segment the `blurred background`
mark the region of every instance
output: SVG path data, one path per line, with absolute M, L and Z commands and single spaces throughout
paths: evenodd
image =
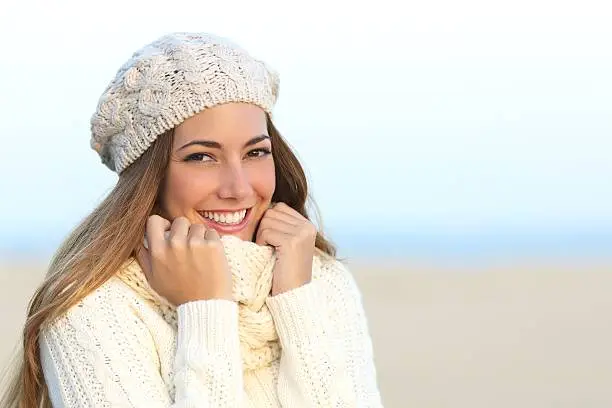
M 281 72 L 280 98 L 275 113 L 276 124 L 302 160 L 328 234 L 351 265 L 363 293 L 374 344 L 380 388 L 386 407 L 612 407 L 612 158 L 612 10 L 607 1 L 517 0 L 511 2 L 434 0 L 425 2 L 359 2 L 314 0 L 304 3 L 265 0 L 216 2 L 139 0 L 94 2 L 25 0 L 3 3 L 0 12 L 0 136 L 3 142 L 0 151 L 0 369 L 17 341 L 28 299 L 42 278 L 48 260 L 70 229 L 95 207 L 116 182 L 116 175 L 105 168 L 89 146 L 89 119 L 104 88 L 134 50 L 170 31 L 207 31 L 229 37 Z

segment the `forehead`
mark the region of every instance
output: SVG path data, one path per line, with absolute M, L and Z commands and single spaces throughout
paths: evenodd
M 187 119 L 175 128 L 174 137 L 174 145 L 183 145 L 193 140 L 203 139 L 215 141 L 224 144 L 242 143 L 246 140 L 262 134 L 267 134 L 267 126 L 266 115 L 263 109 L 253 104 L 241 103 L 228 103 L 206 109 Z

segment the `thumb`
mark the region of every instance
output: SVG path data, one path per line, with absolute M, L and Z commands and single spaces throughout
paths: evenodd
M 264 246 L 267 244 L 264 238 L 263 237 L 261 225 L 261 222 L 257 229 L 256 233 L 256 237 L 255 242 L 257 245 Z

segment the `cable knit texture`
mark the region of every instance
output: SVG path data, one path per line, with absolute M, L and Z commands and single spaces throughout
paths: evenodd
M 228 102 L 242 102 L 256 104 L 270 114 L 278 96 L 279 78 L 276 72 L 262 61 L 253 57 L 245 50 L 228 39 L 211 34 L 176 32 L 164 36 L 136 51 L 128 61 L 123 64 L 100 98 L 97 108 L 91 119 L 91 146 L 99 155 L 103 163 L 113 171 L 120 173 L 138 158 L 153 142 L 158 136 L 204 109 Z
M 280 352 L 277 333 L 275 329 L 273 319 L 265 302 L 272 285 L 272 275 L 274 264 L 274 255 L 271 247 L 257 245 L 251 242 L 246 242 L 232 236 L 224 236 L 222 239 L 226 258 L 228 262 L 232 276 L 233 288 L 233 299 L 239 306 L 239 337 L 244 370 L 253 370 L 269 364 L 278 358 Z M 173 328 L 177 330 L 177 312 L 173 306 L 150 287 L 142 270 L 139 265 L 134 259 L 129 259 L 118 274 L 119 278 L 138 293 L 143 299 L 147 299 Z
M 151 289 L 136 261 L 129 260 L 115 276 L 41 331 L 40 348 L 43 371 L 54 408 L 128 407 L 133 408 L 194 407 L 292 407 L 382 407 L 377 384 L 371 341 L 359 291 L 351 274 L 342 263 L 323 254 L 317 254 L 313 261 L 313 280 L 308 284 L 273 297 L 269 295 L 275 258 L 273 249 L 225 235 L 222 239 L 232 274 L 234 300 L 205 300 L 190 302 L 175 308 Z

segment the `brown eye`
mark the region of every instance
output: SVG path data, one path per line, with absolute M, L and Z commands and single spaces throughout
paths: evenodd
M 209 155 L 205 153 L 195 153 L 190 155 L 185 158 L 185 161 L 198 161 L 205 162 L 213 160 L 213 158 Z
M 251 158 L 257 158 L 266 156 L 272 153 L 271 152 L 270 150 L 266 148 L 259 148 L 250 151 L 246 154 Z

